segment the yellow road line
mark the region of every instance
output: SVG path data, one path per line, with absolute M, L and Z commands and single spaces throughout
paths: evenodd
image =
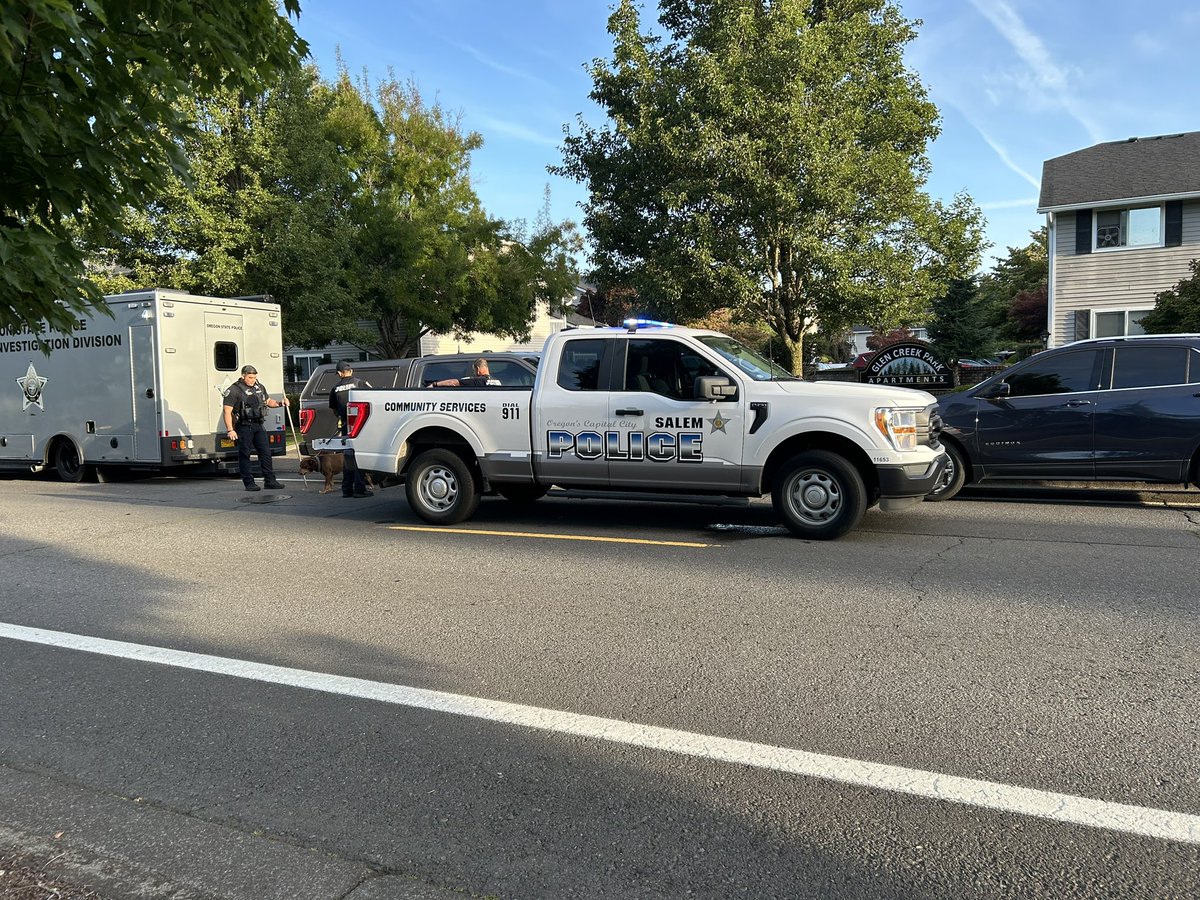
M 697 542 L 671 541 L 563 534 L 452 528 L 445 527 L 403 526 L 387 526 L 390 530 L 400 530 L 421 532 L 465 534 L 558 540 L 601 542 L 696 548 L 706 548 L 720 545 Z

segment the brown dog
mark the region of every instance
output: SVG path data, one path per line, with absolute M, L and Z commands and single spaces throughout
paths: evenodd
M 343 472 L 344 464 L 344 453 L 335 451 L 323 451 L 314 456 L 307 456 L 301 459 L 299 471 L 302 476 L 319 472 L 324 476 L 324 485 L 318 493 L 324 494 L 332 491 L 335 477 Z M 368 487 L 374 486 L 370 475 L 366 473 L 365 478 Z

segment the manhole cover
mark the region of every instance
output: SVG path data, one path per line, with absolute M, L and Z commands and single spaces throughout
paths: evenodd
M 262 494 L 256 494 L 252 496 L 240 498 L 240 502 L 250 504 L 266 504 L 279 502 L 285 500 L 290 499 L 292 495 L 276 493 L 264 493 Z

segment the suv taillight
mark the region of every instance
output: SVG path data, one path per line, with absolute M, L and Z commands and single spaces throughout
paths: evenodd
M 315 416 L 315 410 L 302 408 L 299 413 L 300 431 L 302 434 L 306 434 L 313 423 Z
M 347 437 L 355 438 L 365 424 L 370 414 L 370 402 L 357 401 L 348 403 L 346 414 Z

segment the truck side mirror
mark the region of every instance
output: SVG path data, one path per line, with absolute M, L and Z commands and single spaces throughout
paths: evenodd
M 726 376 L 700 376 L 696 379 L 695 392 L 697 399 L 712 401 L 737 397 L 737 387 Z

